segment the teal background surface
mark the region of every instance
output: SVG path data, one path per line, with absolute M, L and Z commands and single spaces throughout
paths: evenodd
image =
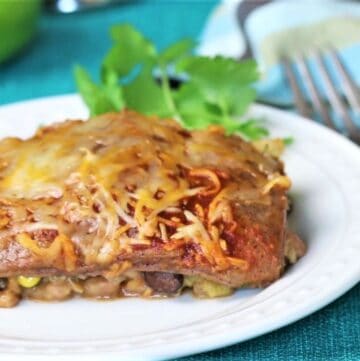
M 109 27 L 113 24 L 124 22 L 131 23 L 141 30 L 161 48 L 183 37 L 198 37 L 209 13 L 217 1 L 213 0 L 183 1 L 171 0 L 165 1 L 157 0 L 147 1 L 131 0 L 119 5 L 99 10 L 67 15 L 46 15 L 42 18 L 38 35 L 30 45 L 17 57 L 0 66 L 0 104 L 38 97 L 74 92 L 75 87 L 72 75 L 72 68 L 74 64 L 79 63 L 85 66 L 96 77 L 103 56 L 110 46 L 110 40 L 108 34 Z M 21 6 L 21 2 L 27 0 L 12 0 Z
M 196 1 L 158 1 L 130 1 L 124 4 L 102 10 L 70 15 L 44 15 L 41 21 L 38 35 L 32 44 L 18 57 L 0 66 L 0 104 L 8 103 L 38 97 L 74 92 L 75 90 L 71 69 L 75 63 L 82 63 L 95 77 L 103 55 L 110 45 L 110 41 L 107 35 L 109 26 L 121 22 L 132 23 L 156 42 L 160 48 L 184 36 L 198 37 L 209 13 L 217 1 L 212 0 Z M 182 361 L 239 360 L 274 360 L 278 361 L 327 360 L 355 361 L 360 360 L 360 285 L 357 286 L 333 303 L 320 311 L 296 323 L 264 336 L 240 344 L 214 351 L 181 359 Z

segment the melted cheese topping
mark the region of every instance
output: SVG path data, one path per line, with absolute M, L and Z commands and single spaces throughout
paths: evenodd
M 288 178 L 282 174 L 281 164 L 275 159 L 260 154 L 248 144 L 235 137 L 225 137 L 219 129 L 189 134 L 172 122 L 144 118 L 134 113 L 126 112 L 120 114 L 111 114 L 85 122 L 68 122 L 41 129 L 36 136 L 26 141 L 10 138 L 0 142 L 0 227 L 0 240 L 14 236 L 17 243 L 48 264 L 63 258 L 63 268 L 69 271 L 74 270 L 77 264 L 91 265 L 95 264 L 104 265 L 113 263 L 119 255 L 132 253 L 139 247 L 152 247 L 153 242 L 159 242 L 168 250 L 184 247 L 189 244 L 196 244 L 200 250 L 196 257 L 206 261 L 216 269 L 223 270 L 230 267 L 247 268 L 247 262 L 230 254 L 226 240 L 221 235 L 225 228 L 229 231 L 236 232 L 237 223 L 232 213 L 231 203 L 235 193 L 245 200 L 250 193 L 265 202 L 274 187 L 286 189 L 291 185 Z M 31 234 L 36 229 L 41 230 L 43 224 L 51 225 L 58 235 L 44 244 Z

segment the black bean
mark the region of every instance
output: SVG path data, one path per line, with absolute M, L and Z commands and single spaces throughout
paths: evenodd
M 164 272 L 144 272 L 144 277 L 145 281 L 149 287 L 153 289 L 155 292 L 167 294 L 173 294 L 177 292 L 181 288 L 183 284 L 183 276 L 179 274 L 168 273 Z
M 8 279 L 6 278 L 0 278 L 0 291 L 2 291 L 6 289 L 8 285 Z
M 294 203 L 293 199 L 289 196 L 288 195 L 288 200 L 287 215 L 290 215 L 293 211 L 294 207 Z

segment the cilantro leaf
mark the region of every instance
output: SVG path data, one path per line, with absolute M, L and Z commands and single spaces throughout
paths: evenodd
M 254 139 L 265 134 L 263 127 L 251 122 L 240 123 L 238 118 L 244 115 L 248 107 L 256 97 L 256 91 L 250 86 L 258 77 L 256 65 L 253 61 L 248 61 L 240 63 L 234 60 L 221 57 L 210 58 L 206 57 L 188 57 L 179 63 L 178 69 L 186 72 L 189 77 L 188 83 L 184 85 L 192 89 L 192 91 L 184 92 L 181 100 L 184 104 L 184 97 L 188 96 L 190 99 L 187 103 L 194 103 L 193 96 L 202 104 L 203 110 L 202 114 L 197 114 L 203 117 L 203 122 L 197 121 L 192 124 L 192 127 L 205 127 L 206 125 L 215 124 L 222 125 L 228 134 L 239 132 L 249 139 Z M 181 109 L 179 113 L 184 113 Z M 196 88 L 197 92 L 193 93 Z
M 117 76 L 115 72 L 111 70 L 108 70 L 104 72 L 103 91 L 103 92 L 107 97 L 113 106 L 115 110 L 119 111 L 125 107 L 125 101 L 123 95 L 123 89 L 118 85 L 118 81 Z
M 134 68 L 136 66 L 145 62 L 153 61 L 156 56 L 156 49 L 152 42 L 147 39 L 139 32 L 130 25 L 126 24 L 113 26 L 110 30 L 112 38 L 115 42 L 114 46 L 108 52 L 103 61 L 102 68 L 111 69 L 117 73 L 119 77 L 128 75 Z
M 238 61 L 233 59 L 220 56 L 212 57 L 214 58 L 203 56 L 193 56 L 185 58 L 179 65 L 178 68 L 185 71 L 197 81 L 203 81 L 208 83 L 209 79 L 209 74 L 211 74 L 211 81 L 217 84 L 225 85 L 225 90 L 230 83 L 231 87 L 235 81 L 239 85 L 249 84 L 259 79 L 258 78 L 258 74 L 256 62 L 253 60 Z
M 183 84 L 180 88 L 174 95 L 175 102 L 177 111 L 178 111 L 180 123 L 185 127 L 189 129 L 197 129 L 206 128 L 210 124 L 216 124 L 219 117 L 216 113 L 202 98 L 200 90 L 197 86 L 192 83 L 187 83 Z
M 188 54 L 192 51 L 196 44 L 192 39 L 183 39 L 171 45 L 159 54 L 159 62 L 163 64 L 167 64 L 180 61 L 184 56 Z
M 239 62 L 229 58 L 196 56 L 190 55 L 195 45 L 191 39 L 183 39 L 171 45 L 161 52 L 157 50 L 154 44 L 133 27 L 127 24 L 113 26 L 110 32 L 114 44 L 104 58 L 101 68 L 101 84 L 95 84 L 85 70 L 79 67 L 75 68 L 75 78 L 80 92 L 92 115 L 100 114 L 107 111 L 117 111 L 126 107 L 150 115 L 157 115 L 164 118 L 171 117 L 175 119 L 188 129 L 201 129 L 213 124 L 222 126 L 227 134 L 238 133 L 247 139 L 254 140 L 266 136 L 268 132 L 259 121 L 252 119 L 244 121 L 244 116 L 250 104 L 255 100 L 256 94 L 252 85 L 258 78 L 257 68 L 254 61 Z M 185 75 L 186 80 L 175 90 L 170 87 L 168 71 L 172 69 Z M 159 85 L 154 79 L 154 72 L 160 77 Z
M 284 144 L 286 145 L 290 145 L 294 143 L 294 138 L 292 137 L 287 137 L 283 139 Z
M 149 66 L 146 66 L 142 71 L 135 79 L 134 81 L 124 87 L 124 96 L 126 100 L 127 107 L 128 107 L 144 114 L 151 115 L 157 115 L 161 117 L 165 117 L 173 115 L 166 100 L 164 92 L 155 81 L 151 71 L 153 69 Z M 146 96 L 142 96 L 143 93 Z
M 124 101 L 121 87 L 118 86 L 113 74 L 108 73 L 107 76 L 106 84 L 100 85 L 95 84 L 88 73 L 80 66 L 75 66 L 74 73 L 78 89 L 85 103 L 88 107 L 91 115 L 97 115 L 111 111 L 120 111 L 124 106 Z
M 202 94 L 207 102 L 218 105 L 225 114 L 242 115 L 249 105 L 255 98 L 256 92 L 248 86 L 258 79 L 258 75 L 255 61 L 238 62 L 232 59 L 221 57 L 210 58 L 206 57 L 189 57 L 181 61 L 178 68 L 186 72 L 189 76 L 192 82 L 198 85 L 201 90 Z
M 250 120 L 245 121 L 241 122 L 238 122 L 236 126 L 232 129 L 230 129 L 230 132 L 239 132 L 248 140 L 258 140 L 264 137 L 269 135 L 269 131 L 259 123 L 259 120 L 252 119 Z

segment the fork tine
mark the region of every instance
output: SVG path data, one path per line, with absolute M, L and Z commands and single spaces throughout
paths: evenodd
M 302 54 L 298 60 L 298 64 L 299 70 L 301 74 L 306 87 L 308 88 L 311 100 L 313 102 L 315 110 L 318 111 L 322 118 L 325 122 L 328 127 L 335 129 L 335 125 L 331 119 L 330 115 L 326 106 L 320 95 L 315 83 L 314 79 L 310 71 L 309 66 L 304 56 Z
M 323 55 L 318 52 L 314 53 L 314 58 L 318 66 L 319 72 L 325 84 L 325 89 L 329 98 L 330 103 L 334 109 L 336 113 L 340 115 L 345 124 L 347 130 L 350 137 L 357 136 L 358 131 L 349 114 L 345 103 L 341 97 L 338 93 L 335 85 L 328 72 Z
M 301 91 L 300 87 L 296 78 L 296 75 L 292 66 L 288 58 L 284 57 L 283 56 L 280 60 L 282 66 L 283 66 L 291 88 L 294 96 L 295 105 L 299 112 L 304 116 L 309 118 L 311 113 L 304 97 Z
M 353 81 L 350 76 L 338 53 L 334 49 L 330 49 L 328 53 L 336 67 L 340 76 L 341 80 L 341 84 L 348 101 L 352 108 L 360 114 L 360 91 L 357 86 Z

